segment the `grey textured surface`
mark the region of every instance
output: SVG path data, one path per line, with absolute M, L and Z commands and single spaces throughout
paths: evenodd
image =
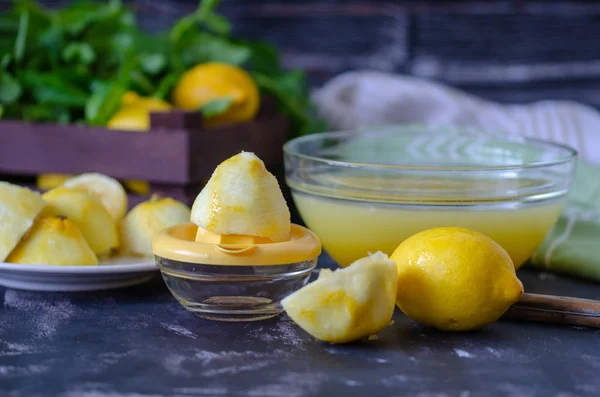
M 267 321 L 250 323 L 220 323 L 203 320 L 184 310 L 166 291 L 160 278 L 148 284 L 124 290 L 74 294 L 40 293 L 0 289 L 0 396 L 53 396 L 138 397 L 181 396 L 278 396 L 289 397 L 324 396 L 600 396 L 600 330 L 561 326 L 501 321 L 481 331 L 469 333 L 443 333 L 424 328 L 396 312 L 394 323 L 375 339 L 342 346 L 334 346 L 315 341 L 284 316 Z M 600 299 L 598 285 L 523 270 L 520 274 L 528 292 L 550 293 Z M 321 265 L 330 266 L 332 262 L 324 256 Z

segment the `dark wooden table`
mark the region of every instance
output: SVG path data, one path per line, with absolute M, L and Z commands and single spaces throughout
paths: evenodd
M 393 324 L 375 339 L 342 346 L 324 344 L 312 339 L 285 316 L 262 322 L 244 323 L 219 323 L 201 319 L 186 311 L 171 297 L 159 277 L 147 284 L 123 290 L 88 293 L 44 293 L 0 289 L 0 396 L 131 397 L 188 396 L 262 396 L 266 397 L 341 396 L 596 396 L 600 395 L 600 330 L 519 322 L 501 321 L 481 331 L 469 333 L 443 333 L 425 328 L 397 313 Z M 520 271 L 527 292 L 550 293 L 600 299 L 599 285 L 531 271 Z M 324 256 L 321 265 L 330 266 L 332 261 Z

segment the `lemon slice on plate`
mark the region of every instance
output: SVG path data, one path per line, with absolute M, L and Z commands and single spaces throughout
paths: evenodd
M 105 175 L 97 173 L 86 173 L 67 180 L 64 182 L 63 186 L 87 193 L 102 203 L 106 208 L 115 222 L 119 221 L 124 218 L 127 210 L 128 202 L 127 195 L 124 188 L 117 180 Z
M 101 203 L 92 196 L 82 191 L 76 190 L 61 186 L 45 193 L 42 197 L 46 203 L 46 206 L 42 212 L 43 216 L 65 216 L 75 223 L 80 230 L 94 252 L 99 256 L 105 256 L 110 254 L 120 246 L 117 226 L 107 209 Z
M 15 247 L 23 236 L 32 226 L 36 217 L 42 210 L 45 204 L 40 195 L 26 188 L 0 181 L 0 262 L 4 261 L 9 254 Z
M 75 266 L 98 265 L 98 259 L 75 224 L 67 219 L 59 217 L 39 217 L 30 231 L 8 257 L 5 262 L 19 264 L 34 265 L 38 264 L 42 265 Z
M 123 253 L 142 256 L 152 256 L 152 241 L 155 235 L 165 228 L 179 224 L 189 222 L 190 216 L 190 211 L 189 207 L 182 203 L 171 198 L 162 198 L 154 196 L 149 200 L 141 203 L 134 207 L 127 215 L 121 224 L 122 249 Z

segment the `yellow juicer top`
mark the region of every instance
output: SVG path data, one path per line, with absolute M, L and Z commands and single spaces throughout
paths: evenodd
M 216 234 L 206 230 L 192 223 L 186 223 L 167 228 L 157 234 L 153 240 L 152 249 L 155 255 L 168 259 L 187 263 L 238 266 L 250 266 L 279 265 L 296 263 L 314 259 L 320 255 L 322 250 L 320 240 L 311 230 L 292 223 L 288 241 L 274 242 L 267 238 L 253 236 Z

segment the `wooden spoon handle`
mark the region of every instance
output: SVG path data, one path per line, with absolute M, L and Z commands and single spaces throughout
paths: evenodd
M 503 316 L 505 318 L 559 324 L 565 324 L 592 327 L 600 328 L 600 301 L 591 300 L 569 297 L 555 296 L 525 293 L 519 302 L 513 304 Z

